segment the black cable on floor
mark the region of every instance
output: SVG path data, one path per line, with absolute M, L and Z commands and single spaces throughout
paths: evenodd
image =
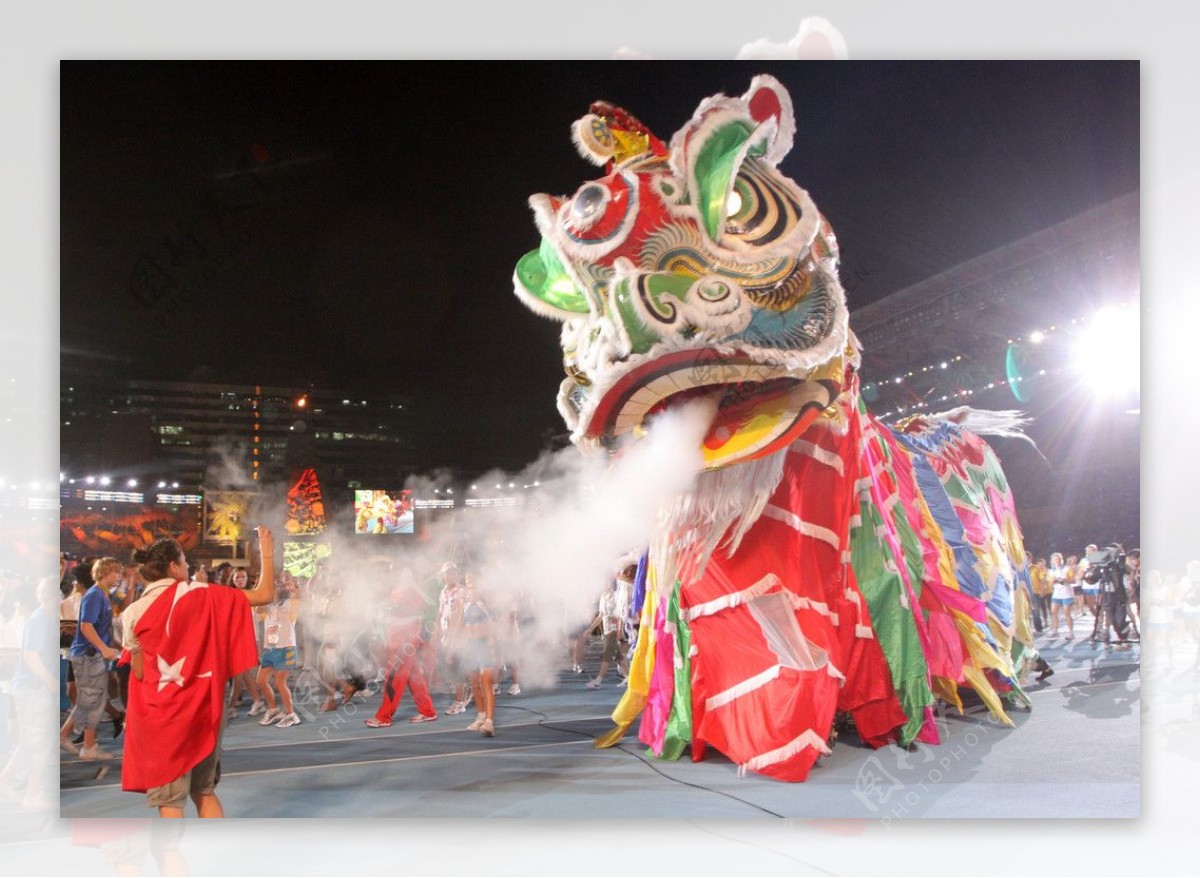
M 761 811 L 768 815 L 783 819 L 785 816 L 762 806 L 723 791 L 677 778 L 663 772 L 652 762 L 640 753 L 628 748 L 622 744 L 616 744 L 615 748 L 640 761 L 660 776 L 675 783 L 710 793 L 717 794 Z M 542 727 L 580 736 L 585 738 L 594 739 L 594 735 L 581 732 L 574 729 L 565 728 L 547 723 L 547 715 L 533 709 L 511 705 L 503 705 L 508 708 L 523 711 L 543 717 L 537 724 Z
M 662 771 L 652 762 L 640 753 L 627 748 L 622 744 L 617 744 L 617 748 L 636 758 L 664 778 L 686 786 L 724 796 L 733 800 L 761 811 L 768 815 L 783 819 L 785 815 L 780 814 L 765 807 L 717 789 L 694 783 L 670 776 Z

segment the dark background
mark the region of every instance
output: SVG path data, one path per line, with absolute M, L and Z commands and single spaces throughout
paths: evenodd
M 667 141 L 709 94 L 742 94 L 755 74 L 769 71 L 790 88 L 798 130 L 781 170 L 809 191 L 839 237 L 852 315 L 855 308 L 1139 187 L 1139 74 L 1137 62 L 886 62 L 156 63 L 70 62 L 61 69 L 61 317 L 64 378 L 79 371 L 141 378 L 344 388 L 411 394 L 432 430 L 419 449 L 424 466 L 519 466 L 564 432 L 553 402 L 561 376 L 558 325 L 531 314 L 511 294 L 512 267 L 539 240 L 526 201 L 532 193 L 568 194 L 602 172 L 577 157 L 568 126 L 598 97 L 624 106 Z

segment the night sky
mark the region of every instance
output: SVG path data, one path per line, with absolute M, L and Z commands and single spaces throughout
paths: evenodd
M 771 72 L 790 88 L 798 122 L 795 144 L 781 169 L 811 194 L 838 234 L 852 310 L 964 261 L 1131 191 L 1139 186 L 1139 70 L 1136 62 L 973 62 L 215 63 L 72 63 L 61 68 L 61 321 L 64 377 L 77 369 L 139 378 L 315 386 L 406 393 L 448 436 L 434 465 L 471 467 L 526 462 L 563 429 L 553 402 L 561 375 L 558 326 L 527 311 L 510 292 L 514 264 L 539 241 L 526 200 L 533 193 L 569 194 L 601 172 L 578 157 L 570 141 L 569 126 L 597 98 L 622 105 L 667 141 L 706 95 L 743 93 L 755 73 Z

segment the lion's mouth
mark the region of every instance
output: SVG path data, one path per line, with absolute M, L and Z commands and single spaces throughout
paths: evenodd
M 643 430 L 656 415 L 702 397 L 714 400 L 716 411 L 703 442 L 703 452 L 707 468 L 713 469 L 772 453 L 792 442 L 835 397 L 839 388 L 837 381 L 798 377 L 782 373 L 778 367 L 753 361 L 743 353 L 719 353 L 713 350 L 678 351 L 635 368 L 618 380 L 598 401 L 581 432 L 588 439 L 608 446 L 624 435 Z

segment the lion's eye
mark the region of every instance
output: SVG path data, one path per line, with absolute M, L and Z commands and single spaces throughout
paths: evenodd
M 579 191 L 573 200 L 571 210 L 572 221 L 579 226 L 587 226 L 594 222 L 603 212 L 606 204 L 610 199 L 610 194 L 606 187 L 596 182 L 585 186 Z
M 726 204 L 726 217 L 732 217 L 738 214 L 742 207 L 742 195 L 734 188 L 729 195 Z

